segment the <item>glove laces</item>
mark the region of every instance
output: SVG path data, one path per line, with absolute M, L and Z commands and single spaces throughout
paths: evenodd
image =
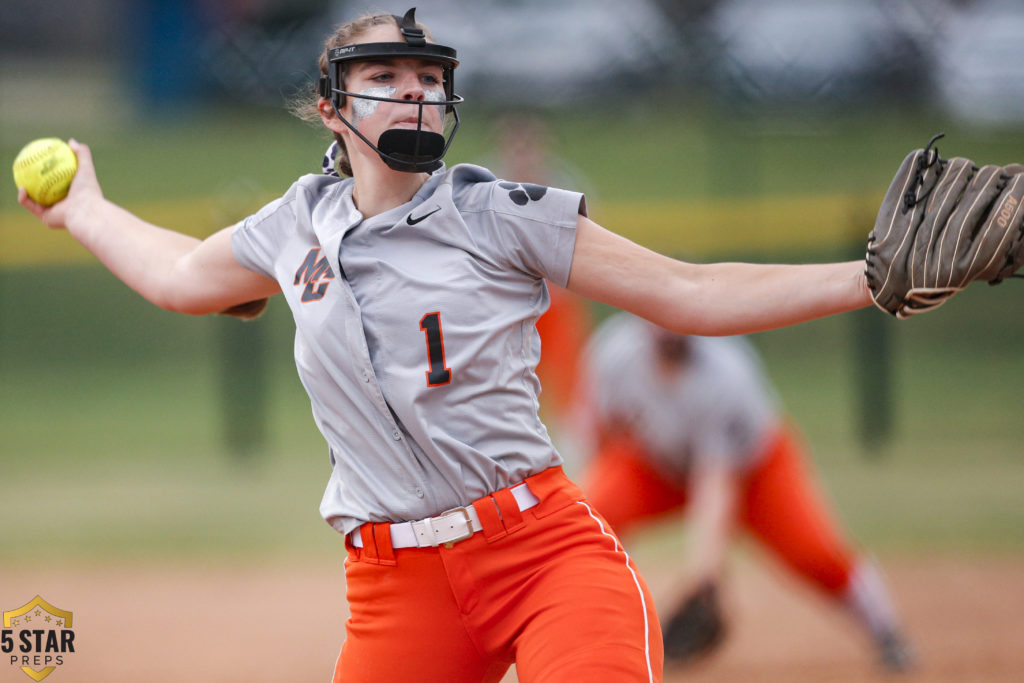
M 917 169 L 912 186 L 903 196 L 903 213 L 907 212 L 926 199 L 935 188 L 935 184 L 925 193 L 918 196 L 917 191 L 923 184 L 924 173 L 936 163 L 940 164 L 940 174 L 944 161 L 939 157 L 938 148 L 932 149 L 933 144 L 944 136 L 944 133 L 938 133 L 932 137 L 924 149 L 922 154 L 917 161 Z

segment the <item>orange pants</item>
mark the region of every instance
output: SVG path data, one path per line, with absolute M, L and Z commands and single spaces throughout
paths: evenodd
M 738 514 L 744 527 L 797 574 L 835 597 L 846 589 L 855 559 L 804 464 L 803 449 L 790 431 L 781 431 L 769 444 L 768 451 L 742 480 Z M 584 488 L 590 501 L 605 517 L 618 534 L 625 536 L 638 523 L 684 509 L 688 501 L 686 482 L 672 483 L 657 471 L 640 446 L 628 439 L 618 439 L 605 445 L 586 475 Z
M 633 563 L 607 525 L 557 466 L 525 480 L 541 503 L 521 513 L 507 488 L 473 503 L 484 529 L 450 548 L 392 548 L 387 524 L 367 524 L 360 528 L 364 548 L 349 547 L 345 565 L 350 615 L 334 681 L 436 681 L 445 683 L 499 681 L 514 661 L 520 682 L 587 682 L 661 681 L 662 669 L 662 639 L 651 595 Z
M 536 328 L 542 340 L 542 353 L 536 371 L 543 388 L 541 399 L 542 408 L 546 415 L 557 421 L 563 419 L 571 403 L 573 392 L 578 385 L 580 352 L 585 346 L 591 326 L 589 306 L 586 300 L 579 296 L 549 283 L 550 307 L 536 322 Z

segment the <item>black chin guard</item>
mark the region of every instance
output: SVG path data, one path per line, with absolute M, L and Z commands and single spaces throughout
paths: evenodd
M 413 7 L 402 17 L 394 17 L 406 42 L 364 43 L 332 48 L 328 54 L 328 74 L 321 76 L 318 85 L 319 96 L 330 100 L 335 113 L 342 122 L 377 153 L 391 169 L 406 172 L 432 172 L 442 165 L 441 161 L 459 127 L 459 117 L 455 107 L 464 101 L 462 97 L 454 93 L 453 72 L 458 63 L 455 49 L 426 41 L 423 30 L 417 27 Z M 440 64 L 442 69 L 442 83 L 445 99 L 440 101 L 412 101 L 395 98 L 378 97 L 351 92 L 344 88 L 344 71 L 346 63 L 359 61 L 401 58 L 419 59 Z M 344 105 L 346 97 L 351 97 L 418 106 L 417 129 L 393 129 L 385 131 L 375 145 L 341 115 L 340 110 Z M 444 135 L 422 129 L 424 106 L 442 106 L 455 123 L 446 142 Z
M 433 132 L 405 129 L 392 129 L 386 131 L 380 136 L 377 146 L 378 152 L 393 169 L 400 170 L 408 170 L 404 168 L 397 168 L 393 162 L 409 167 L 409 170 L 415 172 L 420 165 L 434 163 L 428 160 L 436 160 L 436 165 L 428 170 L 434 170 L 440 166 L 440 159 L 446 151 L 445 136 Z

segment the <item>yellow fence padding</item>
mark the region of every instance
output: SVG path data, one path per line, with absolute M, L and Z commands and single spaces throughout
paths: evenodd
M 852 244 L 868 236 L 881 195 L 818 195 L 805 197 L 729 198 L 701 201 L 599 201 L 590 207 L 591 217 L 605 227 L 658 252 L 694 259 L 739 252 L 746 256 L 760 249 L 773 251 L 819 249 Z M 21 208 L 0 212 L 0 268 L 84 263 L 93 258 L 64 232 L 45 229 Z M 138 204 L 127 207 L 146 221 L 198 237 L 206 236 L 259 208 L 260 202 L 243 208 L 219 197 L 182 201 Z

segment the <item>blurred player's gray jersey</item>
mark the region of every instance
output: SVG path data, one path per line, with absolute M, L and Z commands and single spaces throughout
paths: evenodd
M 550 303 L 544 278 L 564 287 L 569 277 L 578 213 L 584 210 L 582 194 L 498 181 L 485 168 L 461 165 L 435 172 L 409 202 L 365 221 L 352 201 L 353 181 L 319 176 L 301 177 L 284 196 L 234 227 L 233 248 L 238 262 L 279 282 L 296 321 L 295 358 L 299 375 L 310 397 L 315 421 L 329 444 L 333 469 L 320 512 L 336 528 L 345 534 L 364 522 L 416 520 L 459 506 L 562 462 L 537 415 L 539 384 L 534 371 L 541 348 L 534 324 Z
M 689 356 L 685 364 L 668 371 L 659 366 L 653 324 L 627 313 L 616 313 L 600 325 L 586 348 L 584 365 L 590 401 L 596 410 L 596 418 L 606 425 L 625 424 L 665 472 L 684 476 L 690 467 L 716 462 L 738 469 L 748 468 L 757 460 L 778 424 L 778 400 L 767 379 L 758 356 L 747 340 L 741 337 L 690 337 Z

